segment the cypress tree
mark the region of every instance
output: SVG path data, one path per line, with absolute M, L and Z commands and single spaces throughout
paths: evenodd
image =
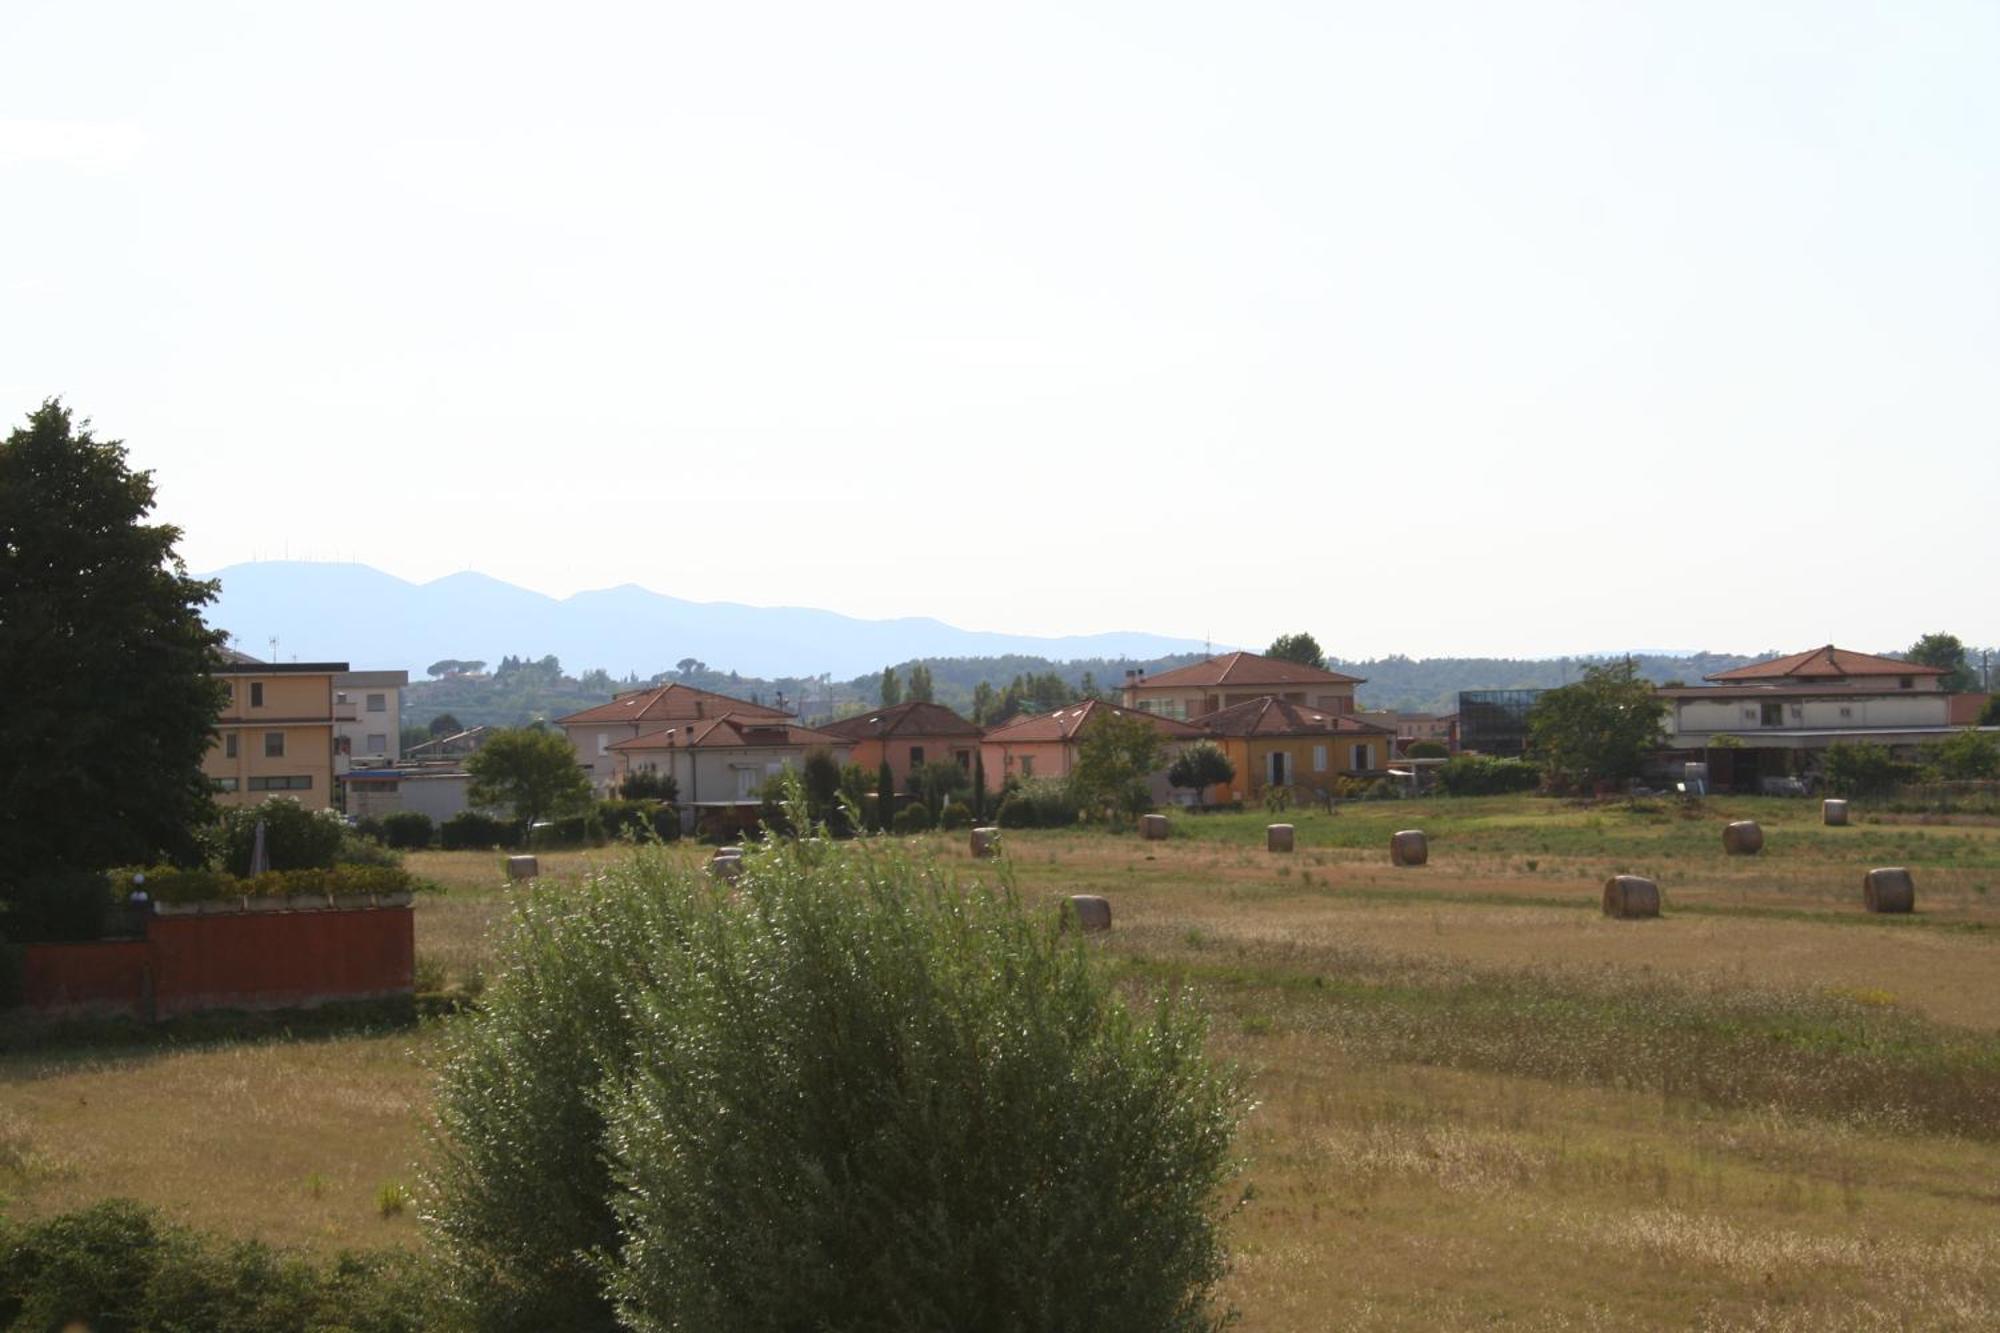
M 884 832 L 889 830 L 891 820 L 895 811 L 893 774 L 886 757 L 881 762 L 878 772 L 877 830 Z

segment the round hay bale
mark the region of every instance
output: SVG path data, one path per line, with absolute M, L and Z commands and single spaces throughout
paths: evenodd
M 1094 895 L 1073 895 L 1066 899 L 1062 907 L 1061 922 L 1063 930 L 1076 929 L 1086 933 L 1108 931 L 1111 926 L 1111 908 L 1107 899 Z
M 710 872 L 714 877 L 734 883 L 742 874 L 742 857 L 740 853 L 731 855 L 717 855 L 710 862 Z
M 1827 826 L 1846 826 L 1850 820 L 1847 800 L 1829 798 L 1822 802 L 1823 823 Z
M 976 859 L 990 858 L 999 855 L 1000 828 L 987 826 L 973 828 L 970 832 L 970 854 Z
M 1910 870 L 1902 867 L 1885 867 L 1868 870 L 1864 876 L 1864 904 L 1867 911 L 1873 913 L 1908 913 L 1914 911 L 1914 885 Z
M 514 880 L 532 879 L 539 876 L 538 859 L 532 855 L 512 855 L 507 858 L 507 874 L 509 879 Z
M 1660 894 L 1656 881 L 1636 875 L 1614 875 L 1605 882 L 1601 907 L 1605 916 L 1622 919 L 1655 918 L 1660 915 Z
M 1743 820 L 1728 823 L 1723 830 L 1723 842 L 1726 853 L 1733 855 L 1754 855 L 1762 850 L 1764 840 L 1760 826 L 1754 821 Z
M 1427 836 L 1420 830 L 1402 830 L 1393 834 L 1390 843 L 1390 855 L 1393 866 L 1416 867 L 1426 865 L 1428 858 Z
M 1288 823 L 1283 824 L 1272 824 L 1267 826 L 1267 850 L 1274 853 L 1291 853 L 1294 849 L 1294 826 Z
M 1166 840 L 1169 835 L 1169 826 L 1167 818 L 1164 814 L 1147 814 L 1141 817 L 1141 830 L 1144 840 Z

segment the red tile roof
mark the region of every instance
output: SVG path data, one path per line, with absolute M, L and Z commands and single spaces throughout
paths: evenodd
M 698 720 L 614 742 L 608 748 L 617 751 L 637 751 L 692 747 L 784 747 L 845 746 L 846 739 L 781 718 L 774 720 L 760 713 L 753 715 L 730 714 L 718 718 Z
M 1722 682 L 1786 679 L 1803 681 L 1861 676 L 1936 676 L 1948 674 L 1943 670 L 1896 659 L 1844 650 L 1830 644 L 1822 647 L 1704 676 L 1706 680 Z
M 828 734 L 852 741 L 879 739 L 892 736 L 911 737 L 980 737 L 984 729 L 944 706 L 924 701 L 910 701 L 886 708 L 879 708 L 821 727 Z
M 746 717 L 790 718 L 792 714 L 676 682 L 620 694 L 611 701 L 557 719 L 558 725 L 582 725 L 606 723 L 666 723 L 706 717 L 718 717 L 731 713 Z
M 1338 734 L 1395 736 L 1395 729 L 1364 721 L 1351 715 L 1344 715 L 1293 703 L 1269 695 L 1202 716 L 1195 725 L 1211 734 L 1235 737 L 1249 737 Z
M 1048 713 L 1019 718 L 988 731 L 985 736 L 988 742 L 1019 743 L 1074 740 L 1081 728 L 1095 718 L 1115 714 L 1141 718 L 1152 724 L 1168 739 L 1198 739 L 1204 734 L 1199 727 L 1140 710 L 1124 708 L 1095 698 Z
M 1203 687 L 1240 686 L 1355 684 L 1364 683 L 1360 678 L 1246 652 L 1237 652 L 1138 679 L 1134 682 L 1138 687 L 1169 686 Z

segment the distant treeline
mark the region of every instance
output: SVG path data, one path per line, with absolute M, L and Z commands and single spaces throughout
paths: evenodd
M 616 679 L 600 669 L 570 675 L 553 655 L 536 658 L 508 656 L 489 672 L 481 662 L 451 662 L 450 667 L 477 669 L 411 684 L 404 701 L 405 724 L 419 729 L 446 713 L 463 725 L 516 726 L 555 718 L 609 700 L 615 693 L 673 680 L 754 702 L 797 709 L 808 720 L 845 716 L 880 704 L 881 673 L 837 681 L 827 677 L 750 678 L 688 658 L 653 676 Z M 1096 658 L 1057 663 L 1035 656 L 936 658 L 893 664 L 898 678 L 906 684 L 919 663 L 930 672 L 933 699 L 968 716 L 983 712 L 987 721 L 1011 711 L 1057 706 L 1092 692 L 1114 700 L 1128 670 L 1140 667 L 1151 675 L 1200 660 L 1197 653 L 1144 660 Z M 1578 678 L 1584 665 L 1609 659 L 1413 658 L 1394 656 L 1366 661 L 1330 660 L 1331 668 L 1366 679 L 1357 692 L 1361 708 L 1421 712 L 1453 712 L 1460 690 L 1556 687 Z M 1687 656 L 1633 655 L 1639 674 L 1656 682 L 1699 683 L 1704 676 L 1759 660 L 1743 655 L 1700 653 Z

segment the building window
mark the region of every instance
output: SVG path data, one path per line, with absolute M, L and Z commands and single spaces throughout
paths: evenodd
M 1372 747 L 1367 744 L 1355 745 L 1352 751 L 1355 771 L 1367 771 L 1372 769 Z
M 1899 678 L 1899 688 L 1904 689 L 1912 689 L 1914 685 L 1914 678 L 1910 676 L 1904 676 Z
M 913 770 L 924 762 L 924 749 L 920 746 L 911 746 L 909 753 L 909 766 Z
M 597 738 L 597 752 L 599 756 L 607 755 L 610 741 L 608 733 L 598 733 Z
M 285 733 L 278 731 L 272 731 L 264 733 L 264 754 L 266 758 L 277 757 L 285 757 Z
M 956 750 L 953 755 L 963 771 L 970 772 L 972 767 L 973 758 L 970 750 Z
M 386 754 L 388 748 L 386 732 L 382 734 L 369 734 L 366 739 L 367 752 L 371 754 Z
M 1023 777 L 1031 777 L 1034 772 L 1034 761 L 1033 756 L 1023 754 L 1020 758 L 1020 770 Z
M 1287 785 L 1287 754 L 1282 751 L 1274 751 L 1269 754 L 1269 783 L 1274 786 Z
M 352 751 L 351 737 L 345 735 L 335 736 L 333 752 L 337 755 L 344 756 L 351 755 Z
M 219 793 L 234 792 L 238 790 L 238 780 L 234 777 L 217 777 L 211 779 L 212 789 Z
M 373 712 L 386 712 L 386 695 L 382 693 L 369 693 L 366 699 L 366 711 Z
M 1844 719 L 1850 719 L 1853 714 L 1852 706 L 1841 706 L 1839 712 L 1840 717 Z
M 262 707 L 264 703 L 264 687 L 262 682 L 252 681 L 249 686 L 251 707 Z
M 249 780 L 249 791 L 277 791 L 308 790 L 312 788 L 313 782 L 310 775 L 285 775 L 283 776 L 252 776 Z
M 1783 725 L 1783 705 L 1776 703 L 1765 703 L 1760 706 L 1760 725 L 1767 727 L 1777 727 Z
M 1313 750 L 1313 768 L 1315 772 L 1325 772 L 1327 768 L 1327 747 L 1323 745 L 1314 745 Z
M 224 735 L 224 754 L 226 758 L 233 759 L 238 758 L 238 735 L 234 732 L 229 732 Z

